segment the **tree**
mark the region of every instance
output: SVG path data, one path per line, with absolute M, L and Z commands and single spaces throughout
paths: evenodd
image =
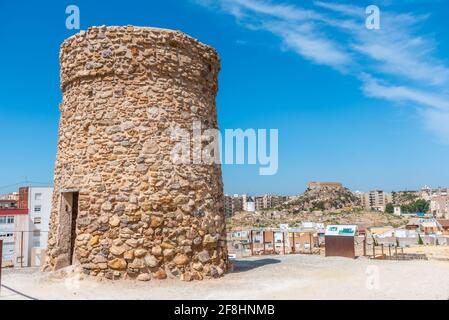
M 419 233 L 418 235 L 418 245 L 423 245 L 424 243 Z
M 392 203 L 388 203 L 385 208 L 385 212 L 392 214 L 394 213 L 394 207 Z
M 426 213 L 429 211 L 430 205 L 429 201 L 427 201 L 423 199 L 419 199 L 415 201 L 414 206 L 415 212 L 422 212 Z
M 372 235 L 373 245 L 374 246 L 378 246 L 378 244 L 375 238 L 374 239 L 374 235 Z
M 409 204 L 403 205 L 401 207 L 401 211 L 407 213 L 414 213 L 421 212 L 426 213 L 429 211 L 430 207 L 430 202 L 423 199 L 419 199 L 414 202 Z

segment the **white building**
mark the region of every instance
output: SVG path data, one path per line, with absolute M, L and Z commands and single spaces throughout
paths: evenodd
M 3 242 L 2 260 L 5 264 L 3 265 L 12 264 L 14 259 L 14 232 L 13 234 L 15 219 L 16 221 L 16 215 L 3 212 L 7 210 L 0 210 L 0 238 Z
M 253 199 L 254 198 L 248 197 L 246 203 L 246 207 L 244 207 L 244 210 L 250 212 L 255 212 L 255 203 Z
M 44 249 L 47 247 L 49 223 L 51 207 L 52 203 L 52 199 L 53 187 L 29 187 L 29 210 L 30 226 L 29 231 L 32 231 L 32 236 L 30 240 L 33 248 L 37 248 Z
M 47 245 L 49 222 L 51 207 L 51 202 L 53 187 L 21 187 L 19 191 L 18 207 L 13 209 L 4 209 L 0 210 L 0 237 L 4 240 L 3 249 L 3 261 L 10 263 L 17 267 L 34 266 L 39 266 Z

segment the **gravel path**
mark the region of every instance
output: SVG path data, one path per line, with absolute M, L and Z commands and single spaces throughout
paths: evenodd
M 326 258 L 321 256 L 299 255 L 288 256 L 268 256 L 243 259 L 235 262 L 235 271 L 220 279 L 190 282 L 184 282 L 174 279 L 147 282 L 129 281 L 116 281 L 88 279 L 79 280 L 74 276 L 62 278 L 50 273 L 42 273 L 35 269 L 11 270 L 4 270 L 2 283 L 17 292 L 2 287 L 0 299 L 27 299 L 31 298 L 44 299 L 449 299 L 449 262 L 435 261 L 384 261 L 361 258 L 355 260 L 343 258 Z

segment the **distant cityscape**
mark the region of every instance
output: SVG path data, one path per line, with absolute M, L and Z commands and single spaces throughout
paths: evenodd
M 267 253 L 286 252 L 319 253 L 321 248 L 325 247 L 325 237 L 333 230 L 347 229 L 353 232 L 355 242 L 345 249 L 366 256 L 366 245 L 371 244 L 370 253 L 374 258 L 384 259 L 386 252 L 383 248 L 388 248 L 388 253 L 391 257 L 391 248 L 400 248 L 409 254 L 406 259 L 420 258 L 419 245 L 432 246 L 445 246 L 449 244 L 449 188 L 432 188 L 427 185 L 416 191 L 408 191 L 386 192 L 382 190 L 360 191 L 351 191 L 338 182 L 310 182 L 303 194 L 295 196 L 269 195 L 258 196 L 240 195 L 226 195 L 226 210 L 231 225 L 228 235 L 229 251 L 237 257 L 241 257 Z M 381 249 L 378 256 L 375 252 L 377 246 Z
M 0 195 L 0 237 L 3 241 L 3 264 L 19 267 L 40 266 L 44 258 L 44 253 L 47 246 L 48 231 L 51 208 L 52 187 L 37 187 L 29 186 L 19 188 L 17 192 Z M 411 218 L 406 225 L 400 228 L 393 228 L 381 229 L 386 235 L 395 232 L 397 236 L 403 232 L 407 231 L 407 237 L 414 236 L 410 233 L 425 227 L 425 234 L 437 234 L 441 229 L 445 235 L 449 227 L 449 188 L 433 188 L 426 186 L 417 191 L 409 191 L 387 192 L 380 190 L 373 190 L 365 192 L 357 191 L 349 191 L 357 200 L 356 205 L 351 206 L 346 204 L 339 209 L 333 208 L 324 211 L 331 211 L 352 210 L 356 208 L 373 212 L 386 212 L 398 216 L 407 216 Z M 275 213 L 272 217 L 283 217 L 282 208 L 298 200 L 302 195 L 293 196 L 266 194 L 260 195 L 235 194 L 231 195 L 225 194 L 224 207 L 227 218 L 231 218 L 239 212 L 258 214 L 258 212 L 271 211 Z M 307 185 L 306 192 L 315 192 L 319 195 L 324 194 L 326 190 L 332 190 L 345 189 L 341 183 L 335 182 L 312 182 Z M 324 224 L 313 221 L 313 213 L 317 212 L 316 208 L 311 207 L 308 212 L 311 220 L 302 222 L 316 227 L 320 229 L 324 229 Z M 424 203 L 423 211 L 410 212 L 410 208 L 406 204 L 415 202 L 420 201 Z M 373 235 L 377 232 L 373 229 Z
M 400 215 L 404 213 L 412 213 L 403 211 L 404 195 L 407 195 L 407 199 L 411 199 L 416 200 L 420 199 L 428 202 L 428 210 L 424 213 L 429 213 L 438 218 L 449 219 L 449 188 L 432 188 L 426 185 L 417 191 L 408 191 L 388 192 L 381 190 L 373 190 L 365 192 L 359 191 L 354 191 L 353 194 L 359 199 L 361 209 L 393 213 L 396 215 Z M 233 195 L 225 194 L 225 211 L 227 216 L 230 217 L 236 213 L 241 211 L 252 212 L 270 209 L 273 209 L 296 199 L 298 196 L 275 195 L 271 194 L 260 195 L 234 194 Z M 338 188 L 343 188 L 343 184 L 336 182 L 312 182 L 307 185 L 308 190 L 311 190 L 323 187 Z

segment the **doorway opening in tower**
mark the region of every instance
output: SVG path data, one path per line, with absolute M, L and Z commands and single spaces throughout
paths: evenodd
M 65 252 L 65 259 L 63 259 L 61 267 L 72 265 L 74 261 L 74 250 L 75 246 L 77 225 L 79 192 L 75 191 L 69 192 L 61 192 L 61 200 L 59 228 L 59 245 L 61 249 Z

